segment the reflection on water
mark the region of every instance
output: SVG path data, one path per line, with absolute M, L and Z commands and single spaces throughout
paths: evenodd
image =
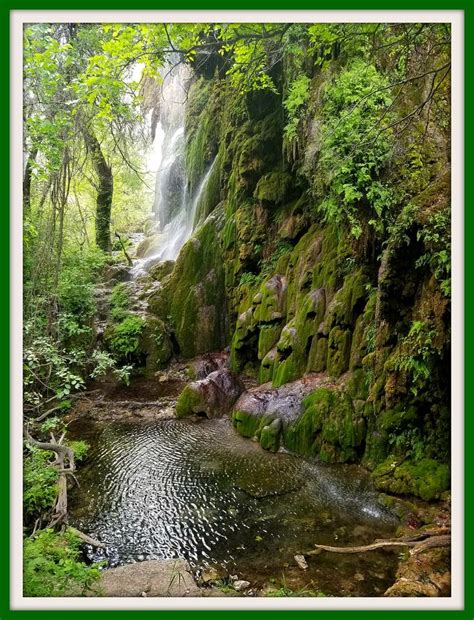
M 205 566 L 221 567 L 230 573 L 235 572 L 257 580 L 274 575 L 278 578 L 284 568 L 291 574 L 294 555 L 311 549 L 314 543 L 339 544 L 362 544 L 393 531 L 394 520 L 376 503 L 376 499 L 360 469 L 346 466 L 327 467 L 308 462 L 289 454 L 268 454 L 258 445 L 237 435 L 228 420 L 205 420 L 199 423 L 172 420 L 156 423 L 112 423 L 101 425 L 77 422 L 71 430 L 75 437 L 85 439 L 91 444 L 88 460 L 79 470 L 79 485 L 71 493 L 71 519 L 79 527 L 106 542 L 110 564 L 159 558 L 186 558 L 197 572 Z M 316 577 L 329 590 L 340 587 L 334 580 L 335 573 L 350 584 L 355 569 L 366 574 L 361 592 L 372 595 L 389 583 L 394 569 L 396 555 L 377 552 L 363 556 L 319 555 L 311 563 L 305 579 Z

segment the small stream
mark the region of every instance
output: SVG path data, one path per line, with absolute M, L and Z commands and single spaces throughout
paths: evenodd
M 316 543 L 337 545 L 364 544 L 393 533 L 397 522 L 378 505 L 365 471 L 356 466 L 322 466 L 285 453 L 271 454 L 263 451 L 258 444 L 240 437 L 227 419 L 194 421 L 182 420 L 119 422 L 96 422 L 80 419 L 70 425 L 72 439 L 86 439 L 91 446 L 87 460 L 78 470 L 79 487 L 75 487 L 70 496 L 71 523 L 106 542 L 109 565 L 164 558 L 187 558 L 196 575 L 211 567 L 223 575 L 235 574 L 260 588 L 268 583 L 283 584 L 294 589 L 307 588 L 335 596 L 379 596 L 393 581 L 397 560 L 396 553 L 383 551 L 354 555 L 323 553 L 307 558 L 309 566 L 305 572 L 295 564 L 294 555 L 306 552 Z

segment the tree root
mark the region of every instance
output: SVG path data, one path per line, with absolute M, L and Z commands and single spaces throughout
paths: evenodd
M 63 433 L 58 441 L 51 432 L 51 442 L 42 442 L 38 441 L 32 437 L 26 428 L 25 433 L 28 442 L 41 449 L 55 452 L 56 456 L 56 460 L 51 465 L 56 467 L 59 473 L 58 484 L 58 491 L 52 514 L 51 519 L 47 527 L 54 527 L 62 523 L 67 522 L 67 509 L 68 505 L 67 494 L 67 474 L 74 476 L 75 468 L 74 451 L 69 447 L 62 444 L 66 433 Z

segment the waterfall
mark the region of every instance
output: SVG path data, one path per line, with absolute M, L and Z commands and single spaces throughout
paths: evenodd
M 188 190 L 185 162 L 185 144 L 184 125 L 188 83 L 192 77 L 191 70 L 183 63 L 177 64 L 175 59 L 176 65 L 170 69 L 170 64 L 163 71 L 163 82 L 161 86 L 160 115 L 156 130 L 155 144 L 156 160 L 158 168 L 156 176 L 153 210 L 158 232 L 157 239 L 153 248 L 146 258 L 136 262 L 131 274 L 135 277 L 143 273 L 150 266 L 160 261 L 176 259 L 182 247 L 191 236 L 196 223 L 196 216 L 200 201 L 204 194 L 215 160 L 206 171 L 195 192 L 191 193 Z
M 163 229 L 163 242 L 156 256 L 161 260 L 175 260 L 177 257 L 181 248 L 190 237 L 194 229 L 197 211 L 201 199 L 206 189 L 216 159 L 215 159 L 208 169 L 192 198 L 185 190 L 183 197 L 183 206 Z

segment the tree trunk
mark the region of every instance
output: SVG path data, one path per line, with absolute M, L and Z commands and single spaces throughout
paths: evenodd
M 113 179 L 112 170 L 106 161 L 99 142 L 96 137 L 89 128 L 83 127 L 83 133 L 86 145 L 91 157 L 99 182 L 97 193 L 96 210 L 96 245 L 104 251 L 109 253 L 111 248 L 110 233 L 110 223 L 113 192 Z
M 31 185 L 33 168 L 35 163 L 38 151 L 37 147 L 33 147 L 29 154 L 26 165 L 24 174 L 23 183 L 23 197 L 24 213 L 29 213 L 31 205 Z

